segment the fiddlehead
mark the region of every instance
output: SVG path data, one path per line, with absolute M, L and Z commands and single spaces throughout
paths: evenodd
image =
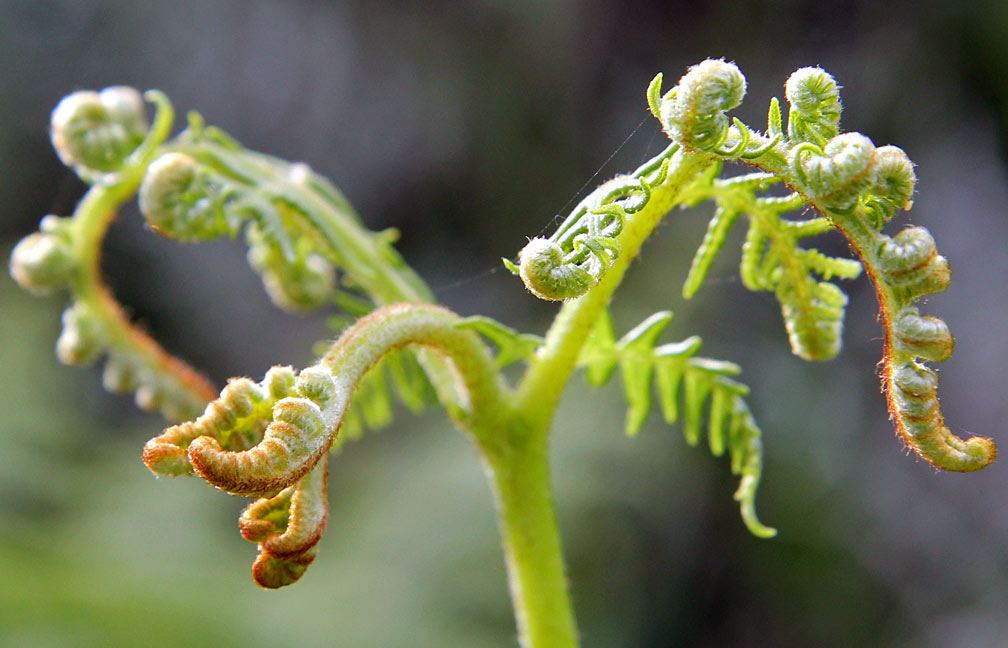
M 669 180 L 669 164 L 679 146 L 673 145 L 629 175 L 616 177 L 597 188 L 578 205 L 550 238 L 534 238 L 520 251 L 518 266 L 505 259 L 505 265 L 520 277 L 528 290 L 541 299 L 561 301 L 581 296 L 599 281 L 622 252 L 617 238 L 623 229 L 627 218 L 640 211 L 652 201 L 652 190 Z
M 260 543 L 261 553 L 254 569 L 256 581 L 269 588 L 293 583 L 311 560 L 325 520 L 324 470 L 329 448 L 337 436 L 356 389 L 377 361 L 409 344 L 428 347 L 448 358 L 457 378 L 455 388 L 468 407 L 457 420 L 464 429 L 480 430 L 502 412 L 504 389 L 488 352 L 474 332 L 458 325 L 461 320 L 447 310 L 435 306 L 403 304 L 380 308 L 345 331 L 318 364 L 302 370 L 296 377 L 289 368 L 273 368 L 259 385 L 243 378 L 233 380 L 197 420 L 172 427 L 145 445 L 144 462 L 157 475 L 178 475 L 193 471 L 212 485 L 231 494 L 262 498 L 244 513 L 241 526 L 244 537 Z M 279 534 L 265 522 L 283 520 L 286 510 L 290 520 L 284 533 Z
M 240 533 L 245 539 L 258 544 L 260 553 L 252 567 L 253 579 L 264 588 L 278 588 L 291 584 L 300 578 L 316 556 L 318 543 L 325 530 L 328 514 L 327 481 L 327 462 L 321 461 L 295 485 L 288 487 L 272 498 L 262 498 L 251 504 L 243 512 L 239 520 Z
M 92 183 L 104 180 L 106 176 L 122 169 L 128 158 L 138 149 L 148 132 L 148 127 L 141 94 L 132 88 L 123 86 L 108 87 L 100 92 L 80 91 L 65 97 L 52 112 L 50 133 L 53 147 L 65 165 L 74 169 L 83 180 Z
M 745 401 L 749 387 L 732 379 L 742 369 L 733 363 L 696 357 L 701 344 L 700 337 L 693 336 L 681 342 L 656 346 L 659 337 L 672 318 L 672 312 L 664 311 L 651 316 L 617 341 L 607 312 L 600 318 L 581 355 L 580 364 L 584 366 L 589 383 L 598 386 L 605 384 L 618 366 L 628 407 L 625 433 L 635 435 L 643 425 L 651 408 L 652 381 L 657 389 L 663 418 L 670 424 L 678 420 L 681 410 L 683 414 L 683 429 L 688 445 L 695 446 L 700 442 L 706 407 L 706 425 L 710 451 L 715 456 L 722 456 L 727 448 L 730 452 L 732 473 L 742 476 L 735 498 L 741 505 L 742 518 L 750 532 L 759 537 L 772 537 L 777 531 L 762 524 L 756 515 L 754 500 L 762 472 L 762 434 Z
M 392 248 L 395 231 L 369 233 L 338 190 L 307 167 L 248 151 L 218 129 L 205 126 L 197 113 L 191 113 L 187 130 L 168 141 L 174 113 L 166 97 L 153 90 L 147 96 L 158 110 L 149 128 L 138 91 L 118 86 L 98 92 L 84 91 L 67 96 L 52 113 L 52 141 L 62 160 L 93 186 L 70 219 L 47 215 L 39 229 L 13 249 L 9 272 L 26 289 L 41 294 L 68 287 L 73 302 L 63 316 L 64 327 L 56 351 L 65 364 L 87 364 L 107 354 L 103 383 L 110 391 L 133 391 L 141 408 L 159 410 L 170 420 L 193 418 L 216 394 L 216 388 L 185 364 L 167 353 L 134 324 L 100 281 L 99 260 L 102 239 L 119 206 L 136 193 L 149 226 L 160 233 L 189 242 L 239 234 L 244 228 L 250 264 L 258 270 L 273 301 L 285 309 L 299 312 L 328 304 L 351 305 L 349 312 L 360 315 L 385 302 L 430 300 L 430 293 Z M 402 360 L 386 362 L 393 387 L 414 410 L 431 397 L 429 386 L 406 351 Z M 351 432 L 363 420 L 373 427 L 386 423 L 387 382 L 371 378 L 358 397 L 364 416 L 351 412 Z M 438 383 L 440 396 L 450 397 L 451 378 L 433 357 L 423 360 Z M 341 286 L 336 279 L 336 269 L 345 271 Z
M 168 419 L 179 420 L 192 416 L 214 397 L 215 388 L 186 364 L 166 353 L 158 344 L 135 325 L 101 282 L 99 268 L 100 249 L 103 236 L 119 205 L 135 191 L 145 167 L 169 133 L 173 111 L 166 97 L 154 91 L 146 94 L 158 110 L 148 130 L 139 93 L 129 88 L 115 87 L 98 93 L 85 91 L 72 94 L 59 103 L 52 116 L 52 141 L 62 160 L 93 185 L 70 219 L 49 215 L 42 220 L 39 232 L 28 236 L 15 247 L 10 260 L 10 273 L 24 288 L 40 294 L 68 288 L 72 303 L 63 314 L 63 330 L 57 342 L 57 355 L 66 364 L 91 364 L 104 354 L 107 358 L 103 378 L 106 389 L 119 392 L 135 391 L 137 404 L 144 409 L 161 411 Z
M 748 287 L 765 288 L 774 280 L 795 352 L 806 358 L 829 358 L 838 350 L 845 296 L 825 281 L 815 285 L 803 269 L 784 284 L 779 281 L 800 258 L 806 267 L 824 276 L 854 277 L 858 272 L 852 263 L 799 248 L 792 256 L 784 253 L 799 238 L 835 227 L 845 236 L 875 286 L 885 335 L 882 377 L 890 414 L 899 436 L 916 454 L 937 467 L 957 471 L 979 470 L 996 458 L 995 444 L 983 437 L 957 438 L 945 425 L 937 401 L 937 374 L 923 363 L 949 358 L 954 341 L 941 319 L 921 316 L 913 303 L 922 296 L 944 290 L 949 284 L 948 261 L 937 253 L 932 236 L 922 227 L 908 227 L 892 238 L 880 231 L 899 209 L 910 209 L 916 178 L 906 153 L 894 146 L 877 147 L 863 134 L 838 132 L 841 104 L 837 85 L 832 77 L 819 68 L 801 68 L 789 78 L 785 90 L 790 105 L 787 139 L 782 138 L 779 105 L 772 101 L 767 134 L 754 132 L 736 119 L 732 128 L 719 115 L 728 102 L 702 102 L 704 88 L 726 85 L 734 65 L 710 60 L 694 68 L 652 110 L 658 114 L 671 138 L 686 148 L 712 153 L 720 158 L 740 158 L 759 170 L 734 182 L 745 183 L 748 176 L 754 187 L 779 181 L 795 192 L 784 198 L 728 198 L 725 186 L 701 178 L 690 200 L 714 196 L 720 206 L 684 291 L 692 295 L 712 257 L 735 218 L 731 210 L 750 214 L 751 224 L 743 252 L 742 277 Z M 770 204 L 794 210 L 811 205 L 828 219 L 776 223 L 765 216 Z M 743 141 L 759 150 L 757 155 L 738 155 L 719 147 L 723 142 Z M 697 108 L 693 113 L 680 107 L 682 87 L 686 89 Z

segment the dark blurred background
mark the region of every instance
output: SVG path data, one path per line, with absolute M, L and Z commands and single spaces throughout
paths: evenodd
M 904 148 L 919 167 L 916 207 L 889 231 L 914 223 L 930 228 L 955 271 L 952 288 L 923 307 L 946 320 L 959 340 L 955 356 L 941 368 L 944 412 L 955 433 L 990 435 L 1004 444 L 1007 241 L 1008 5 L 995 2 L 599 2 L 511 0 L 464 3 L 218 1 L 159 3 L 0 0 L 0 202 L 0 247 L 4 254 L 47 213 L 69 214 L 84 189 L 48 147 L 50 109 L 70 90 L 123 84 L 164 89 L 181 112 L 195 108 L 251 148 L 309 163 L 343 188 L 370 227 L 402 230 L 401 250 L 449 306 L 463 314 L 485 313 L 524 330 L 542 332 L 557 307 L 533 300 L 496 260 L 511 255 L 591 186 L 661 150 L 663 136 L 645 110 L 644 88 L 658 70 L 669 88 L 689 65 L 711 56 L 735 60 L 749 79 L 749 97 L 736 114 L 760 128 L 769 102 L 797 66 L 822 64 L 844 87 L 843 127 Z M 696 300 L 683 302 L 680 285 L 710 214 L 710 206 L 673 214 L 646 248 L 613 305 L 621 332 L 660 308 L 677 312 L 665 340 L 703 334 L 705 355 L 740 362 L 765 436 L 765 477 L 758 499 L 761 518 L 781 531 L 773 541 L 750 537 L 739 520 L 728 463 L 686 446 L 679 431 L 652 420 L 636 439 L 624 438 L 619 389 L 592 392 L 576 379 L 562 405 L 554 438 L 553 471 L 574 599 L 586 647 L 743 646 L 997 647 L 1008 641 L 1008 479 L 1002 462 L 976 475 L 941 474 L 905 453 L 892 431 L 873 371 L 882 350 L 873 293 L 865 280 L 845 284 L 851 298 L 841 359 L 808 365 L 790 354 L 775 300 L 746 292 L 736 277 L 742 227 L 737 228 Z M 474 450 L 435 412 L 418 419 L 400 411 L 394 427 L 346 447 L 332 463 L 330 524 L 317 561 L 298 585 L 278 592 L 259 591 L 247 573 L 256 549 L 238 536 L 235 519 L 243 504 L 194 480 L 154 481 L 138 458 L 143 441 L 159 432 L 162 421 L 101 390 L 98 371 L 60 367 L 52 353 L 63 299 L 31 299 L 4 274 L 0 286 L 0 646 L 338 645 L 360 647 L 514 645 L 514 630 L 490 497 Z M 221 383 L 230 375 L 261 376 L 271 364 L 310 364 L 313 343 L 328 336 L 323 317 L 287 316 L 270 306 L 237 241 L 187 247 L 157 239 L 130 208 L 109 235 L 104 269 L 117 295 L 155 336 Z M 846 247 L 829 235 L 815 243 L 835 254 Z

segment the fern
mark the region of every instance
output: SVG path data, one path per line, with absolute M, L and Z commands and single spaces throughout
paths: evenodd
M 831 360 L 840 352 L 846 296 L 839 287 L 829 282 L 830 278 L 854 279 L 861 274 L 861 264 L 854 260 L 830 257 L 814 249 L 804 249 L 799 246 L 799 240 L 833 230 L 833 225 L 826 219 L 789 220 L 781 217 L 784 213 L 805 208 L 805 198 L 796 192 L 782 197 L 755 195 L 780 182 L 779 178 L 767 173 L 757 172 L 728 179 L 715 179 L 713 174 L 705 175 L 689 191 L 685 203 L 695 204 L 701 200 L 714 199 L 717 207 L 703 241 L 698 249 L 683 288 L 683 297 L 692 298 L 700 288 L 715 256 L 723 245 L 728 232 L 742 213 L 749 217 L 749 225 L 743 248 L 740 272 L 744 286 L 753 291 L 773 291 L 779 302 L 793 353 L 806 360 Z M 824 279 L 818 282 L 813 275 L 819 275 Z
M 771 102 L 767 134 L 755 132 L 736 118 L 729 123 L 726 112 L 740 103 L 745 84 L 736 66 L 720 61 L 707 61 L 690 69 L 678 86 L 658 100 L 660 77 L 656 77 L 648 94 L 651 107 L 671 138 L 685 147 L 716 159 L 739 158 L 795 190 L 793 197 L 816 209 L 842 234 L 859 257 L 878 295 L 885 340 L 882 363 L 883 386 L 897 435 L 920 457 L 940 468 L 959 471 L 977 471 L 995 461 L 996 448 L 989 438 L 977 437 L 961 440 L 946 427 L 937 400 L 937 374 L 920 360 L 942 361 L 950 356 L 954 343 L 945 323 L 935 317 L 921 317 L 913 303 L 922 296 L 945 290 L 950 281 L 947 261 L 937 253 L 933 240 L 925 228 L 909 227 L 892 238 L 880 231 L 899 210 L 911 208 L 916 179 L 911 161 L 901 149 L 893 146 L 876 147 L 864 134 L 839 132 L 841 108 L 839 89 L 833 77 L 819 68 L 800 68 L 787 80 L 788 137 L 783 137 L 779 103 Z M 846 298 L 835 286 L 822 282 L 815 284 L 805 274 L 788 272 L 789 278 L 774 285 L 796 354 L 814 359 L 829 359 L 839 348 L 839 335 Z M 754 287 L 767 277 L 763 265 L 778 266 L 772 246 L 777 228 L 766 218 L 754 232 L 751 227 L 742 264 L 744 282 Z M 854 276 L 854 265 L 801 249 L 796 254 L 805 267 L 824 275 Z M 794 232 L 817 231 L 823 226 L 816 220 L 794 224 Z M 772 241 L 762 263 L 757 263 L 764 238 Z M 730 151 L 720 148 L 727 144 L 737 143 Z M 719 224 L 711 240 L 717 241 Z
M 829 360 L 840 350 L 846 296 L 833 279 L 854 279 L 863 270 L 875 287 L 885 336 L 881 374 L 896 433 L 921 457 L 944 470 L 973 471 L 991 464 L 997 452 L 989 438 L 959 439 L 945 425 L 937 400 L 937 374 L 926 363 L 947 360 L 955 344 L 943 320 L 919 313 L 919 299 L 949 286 L 949 266 L 925 228 L 909 226 L 892 237 L 881 231 L 897 212 L 911 207 L 916 178 L 907 154 L 893 146 L 876 147 L 864 134 L 839 132 L 841 105 L 837 83 L 820 68 L 801 68 L 786 81 L 787 124 L 777 99 L 770 100 L 766 132 L 758 132 L 728 114 L 745 96 L 746 80 L 734 64 L 709 59 L 689 69 L 676 86 L 662 94 L 660 73 L 647 89 L 647 104 L 672 142 L 637 170 L 608 180 L 581 201 L 551 236 L 533 238 L 507 266 L 540 298 L 564 302 L 545 336 L 525 334 L 483 316 L 464 318 L 431 304 L 432 293 L 394 250 L 396 231 L 369 232 L 338 189 L 306 166 L 255 153 L 191 112 L 186 130 L 170 138 L 174 111 L 164 94 L 119 87 L 71 94 L 52 113 L 52 141 L 61 159 L 92 186 L 71 217 L 49 216 L 12 251 L 10 273 L 23 287 L 35 293 L 69 292 L 56 354 L 67 364 L 86 364 L 107 356 L 103 382 L 112 391 L 133 391 L 138 404 L 180 421 L 146 443 L 142 459 L 157 475 L 196 475 L 227 493 L 256 498 L 240 519 L 241 534 L 260 548 L 252 569 L 256 582 L 271 589 L 295 582 L 314 559 L 327 521 L 327 464 L 331 450 L 362 431 L 391 423 L 393 393 L 414 412 L 435 400 L 478 449 L 494 492 L 522 646 L 573 646 L 578 643 L 549 488 L 548 436 L 560 397 L 574 371 L 582 366 L 591 385 L 604 385 L 619 368 L 627 404 L 626 433 L 636 435 L 650 413 L 655 390 L 666 422 L 682 421 L 686 442 L 697 446 L 705 432 L 712 455 L 729 454 L 743 521 L 754 535 L 767 538 L 776 532 L 758 521 L 753 504 L 762 469 L 762 435 L 746 403 L 749 388 L 735 380 L 741 369 L 732 363 L 696 357 L 701 338 L 657 344 L 672 314 L 660 311 L 617 340 L 606 309 L 632 261 L 671 209 L 711 199 L 716 209 L 682 289 L 686 297 L 695 296 L 732 227 L 744 216 L 749 220 L 739 270 L 746 287 L 776 294 L 794 353 L 808 360 Z M 244 234 L 251 262 L 277 306 L 296 311 L 335 306 L 343 312 L 331 322 L 342 332 L 310 368 L 273 367 L 261 381 L 233 378 L 221 392 L 133 324 L 100 280 L 101 242 L 118 208 L 135 195 L 152 230 L 187 242 Z M 836 229 L 860 260 L 832 258 L 800 242 Z M 741 177 L 719 178 L 725 160 L 751 166 Z M 142 98 L 155 104 L 154 119 L 148 126 Z
M 762 473 L 762 435 L 744 399 L 749 393 L 749 387 L 730 378 L 740 373 L 742 368 L 732 363 L 694 356 L 701 346 L 700 337 L 693 336 L 681 342 L 656 346 L 658 339 L 672 318 L 672 312 L 664 311 L 651 316 L 616 341 L 609 313 L 604 312 L 582 350 L 579 364 L 585 368 L 588 382 L 594 386 L 605 385 L 618 366 L 628 407 L 625 426 L 626 434 L 635 436 L 645 422 L 652 405 L 652 382 L 657 390 L 662 413 L 667 424 L 675 423 L 679 418 L 681 399 L 684 436 L 689 445 L 696 446 L 700 443 L 706 405 L 707 436 L 711 453 L 719 458 L 728 448 L 733 474 L 741 475 L 741 483 L 734 497 L 741 505 L 743 519 L 754 536 L 773 537 L 777 531 L 760 523 L 755 512 L 754 498 Z

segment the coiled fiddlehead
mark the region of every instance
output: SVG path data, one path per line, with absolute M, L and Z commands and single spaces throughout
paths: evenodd
M 73 302 L 63 315 L 64 329 L 57 343 L 57 355 L 67 364 L 87 364 L 107 355 L 103 383 L 112 392 L 135 392 L 138 406 L 160 411 L 172 421 L 194 417 L 216 394 L 216 389 L 188 365 L 166 352 L 132 322 L 102 283 L 99 270 L 100 243 L 119 206 L 135 193 L 149 225 L 159 233 L 190 242 L 239 234 L 244 228 L 251 265 L 261 273 L 266 290 L 280 307 L 299 312 L 328 304 L 353 305 L 353 314 L 368 313 L 377 304 L 431 299 L 429 291 L 391 247 L 396 232 L 367 232 L 343 196 L 329 183 L 306 167 L 249 151 L 217 129 L 205 126 L 199 115 L 191 112 L 187 130 L 168 141 L 174 113 L 169 100 L 156 90 L 146 94 L 158 111 L 148 127 L 140 94 L 131 88 L 115 87 L 98 92 L 84 91 L 67 96 L 53 111 L 51 127 L 53 143 L 62 160 L 93 186 L 70 218 L 45 217 L 38 232 L 25 238 L 12 252 L 9 272 L 23 287 L 40 295 L 68 287 Z M 405 351 L 401 361 L 390 361 L 393 388 L 408 388 L 402 399 L 415 409 L 430 397 L 426 378 Z M 351 414 L 353 421 L 366 420 L 372 427 L 386 423 L 391 416 L 377 416 L 388 397 L 387 384 L 374 378 L 358 398 L 369 415 Z M 450 378 L 434 359 L 424 359 L 437 379 L 442 396 L 451 397 Z M 336 279 L 336 268 L 347 271 L 340 286 Z
M 622 251 L 617 238 L 623 229 L 627 218 L 643 209 L 652 200 L 652 190 L 668 180 L 669 162 L 678 149 L 678 145 L 672 145 L 628 176 L 619 176 L 603 184 L 581 201 L 550 238 L 534 238 L 520 251 L 518 266 L 505 259 L 505 265 L 521 278 L 528 290 L 541 299 L 561 301 L 581 296 L 599 281 Z
M 732 363 L 694 356 L 701 346 L 700 337 L 693 336 L 681 342 L 656 346 L 659 337 L 673 317 L 670 311 L 655 313 L 617 341 L 608 312 L 601 317 L 583 349 L 579 363 L 586 368 L 587 380 L 594 386 L 604 385 L 619 366 L 627 403 L 626 434 L 635 436 L 644 423 L 651 408 L 652 381 L 656 385 L 663 417 L 668 424 L 675 423 L 679 417 L 679 399 L 683 398 L 683 430 L 688 444 L 695 447 L 700 441 L 705 406 L 708 402 L 706 421 L 710 451 L 715 456 L 722 456 L 727 448 L 730 452 L 732 473 L 742 477 L 734 497 L 740 503 L 743 520 L 750 531 L 758 537 L 773 537 L 777 531 L 762 524 L 756 515 L 754 502 L 762 471 L 762 434 L 745 401 L 749 388 L 729 377 L 739 374 L 742 368 Z
M 63 315 L 63 330 L 57 342 L 57 354 L 62 363 L 80 365 L 89 364 L 106 354 L 103 383 L 110 391 L 135 393 L 135 400 L 142 409 L 161 411 L 168 419 L 181 420 L 195 415 L 216 393 L 212 385 L 189 366 L 165 352 L 151 337 L 131 323 L 127 315 L 100 280 L 99 261 L 102 239 L 118 207 L 135 191 L 145 168 L 167 136 L 171 126 L 173 111 L 166 97 L 154 90 L 145 95 L 156 107 L 155 119 L 148 130 L 140 95 L 133 89 L 117 87 L 98 92 L 82 91 L 64 98 L 53 112 L 51 125 L 52 141 L 62 160 L 75 169 L 82 179 L 93 185 L 70 218 L 47 216 L 41 222 L 40 231 L 25 238 L 15 248 L 10 259 L 10 273 L 24 288 L 39 294 L 67 288 L 72 302 Z
M 836 227 L 856 252 L 877 292 L 885 335 L 882 375 L 889 410 L 899 436 L 916 454 L 937 467 L 957 471 L 979 470 L 996 458 L 995 444 L 983 437 L 957 438 L 945 425 L 937 401 L 937 375 L 924 361 L 943 361 L 951 355 L 954 341 L 941 319 L 921 316 L 913 303 L 922 296 L 944 290 L 949 284 L 948 262 L 937 253 L 931 235 L 922 227 L 908 227 L 892 238 L 880 231 L 899 209 L 910 209 L 916 179 L 911 162 L 903 151 L 893 146 L 877 147 L 863 134 L 838 132 L 841 104 L 836 81 L 820 68 L 801 68 L 790 77 L 785 88 L 790 107 L 787 138 L 783 137 L 780 109 L 775 99 L 771 104 L 767 133 L 756 133 L 734 118 L 731 128 L 722 113 L 738 94 L 733 64 L 710 60 L 691 69 L 676 88 L 657 101 L 658 89 L 649 91 L 652 107 L 672 139 L 685 147 L 726 159 L 739 158 L 758 169 L 757 173 L 727 181 L 699 180 L 690 201 L 713 196 L 720 204 L 683 292 L 693 294 L 738 212 L 749 213 L 752 222 L 743 252 L 742 277 L 749 288 L 773 288 L 778 296 L 795 353 L 811 359 L 828 359 L 838 351 L 845 297 L 834 285 L 809 279 L 807 269 L 822 275 L 853 278 L 858 272 L 853 263 L 794 247 L 797 239 Z M 760 189 L 779 181 L 795 192 L 784 198 L 756 198 L 741 193 L 729 195 L 731 183 Z M 766 215 L 811 206 L 828 218 L 789 223 Z M 745 141 L 742 156 L 720 146 Z M 732 100 L 713 101 L 707 96 L 717 90 Z
M 397 305 L 380 308 L 345 331 L 319 363 L 294 375 L 290 368 L 274 367 L 258 385 L 246 378 L 233 379 L 197 420 L 173 426 L 146 444 L 143 460 L 154 474 L 172 476 L 194 472 L 215 487 L 235 495 L 260 498 L 242 517 L 241 529 L 244 537 L 260 543 L 261 554 L 254 567 L 255 580 L 265 587 L 280 587 L 296 580 L 311 561 L 325 521 L 325 465 L 329 449 L 340 430 L 356 389 L 375 364 L 388 354 L 410 344 L 432 348 L 449 359 L 458 378 L 456 388 L 468 409 L 461 415 L 467 423 L 479 423 L 482 418 L 496 416 L 501 407 L 502 387 L 488 352 L 474 332 L 460 326 L 459 317 L 440 307 L 421 305 Z M 287 530 L 278 536 L 273 527 L 288 514 Z
M 321 461 L 295 485 L 286 488 L 274 497 L 259 499 L 244 510 L 239 520 L 240 533 L 245 539 L 258 544 L 260 553 L 252 567 L 253 579 L 264 588 L 278 588 L 291 584 L 300 578 L 316 556 L 318 543 L 325 530 L 328 514 L 327 481 L 327 462 Z

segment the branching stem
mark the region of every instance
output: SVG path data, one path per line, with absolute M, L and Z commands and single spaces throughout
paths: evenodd
M 548 331 L 545 344 L 535 357 L 517 389 L 516 408 L 528 413 L 536 421 L 549 423 L 564 387 L 575 368 L 580 350 L 644 242 L 668 211 L 678 204 L 681 191 L 711 162 L 712 156 L 701 153 L 691 153 L 679 151 L 671 159 L 667 177 L 664 182 L 651 188 L 651 198 L 643 208 L 628 219 L 618 239 L 622 252 L 601 280 L 583 296 L 566 302 Z

